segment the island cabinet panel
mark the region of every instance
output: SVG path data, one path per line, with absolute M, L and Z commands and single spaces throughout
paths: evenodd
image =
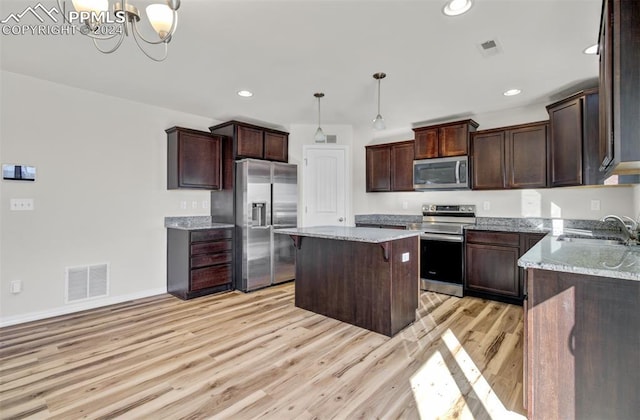
M 168 164 L 167 177 L 167 189 L 197 189 L 218 190 L 222 188 L 222 162 L 221 137 L 213 136 L 209 133 L 180 127 L 173 127 L 166 130 L 168 143 L 167 160 Z
M 382 244 L 308 237 L 296 237 L 298 242 L 296 254 L 296 284 L 295 303 L 298 307 L 389 336 L 394 335 L 415 320 L 415 312 L 418 306 L 419 283 L 418 268 L 418 236 L 386 242 Z M 408 255 L 409 261 L 403 261 L 403 254 Z
M 182 299 L 187 299 L 232 289 L 232 228 L 209 229 L 192 231 L 179 229 L 167 228 L 167 291 L 172 294 Z
M 640 282 L 636 281 L 535 269 L 528 269 L 526 327 L 526 373 L 528 404 L 528 419 L 636 419 L 640 410 L 640 393 L 637 388 L 640 381 L 640 359 L 638 352 L 640 341 L 640 317 L 637 310 L 640 305 Z

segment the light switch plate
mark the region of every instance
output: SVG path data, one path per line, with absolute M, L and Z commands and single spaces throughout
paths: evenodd
M 590 209 L 593 211 L 599 211 L 600 209 L 600 200 L 594 199 L 596 200 L 591 200 L 590 205 Z

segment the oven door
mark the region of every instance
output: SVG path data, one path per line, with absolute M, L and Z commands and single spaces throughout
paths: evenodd
M 462 297 L 462 291 L 464 267 L 464 240 L 462 235 L 453 235 L 425 233 L 420 236 L 421 251 L 420 249 L 420 267 L 421 289 Z

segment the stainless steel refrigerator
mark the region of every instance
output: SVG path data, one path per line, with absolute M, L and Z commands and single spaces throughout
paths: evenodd
M 297 227 L 297 165 L 250 159 L 236 161 L 235 210 L 236 242 L 235 266 L 236 286 L 239 290 L 248 291 L 295 279 L 295 252 L 292 241 L 288 236 L 273 234 L 273 229 Z

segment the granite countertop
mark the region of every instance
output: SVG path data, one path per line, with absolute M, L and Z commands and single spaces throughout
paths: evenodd
M 367 215 L 355 215 L 355 223 L 369 224 L 390 225 L 401 226 L 405 226 L 409 224 L 422 223 L 422 215 L 403 215 L 381 214 L 369 214 Z
M 581 274 L 640 281 L 640 246 L 611 245 L 601 244 L 589 244 L 558 240 L 559 236 L 547 235 L 519 259 L 518 265 L 522 267 Z
M 492 225 L 484 224 L 480 225 L 476 224 L 477 225 L 469 225 L 463 226 L 465 230 L 493 231 L 504 232 L 531 233 L 546 233 L 551 231 L 551 229 L 542 226 L 538 227 L 527 226 L 509 225 Z
M 374 243 L 381 243 L 411 237 L 415 237 L 419 236 L 419 232 L 415 231 L 408 231 L 392 229 L 366 228 L 362 227 L 358 228 L 354 227 L 332 226 L 319 226 L 317 227 L 298 228 L 286 229 L 275 229 L 274 233 L 291 235 L 350 241 Z
M 184 230 L 206 230 L 211 229 L 234 228 L 233 224 L 211 222 L 211 216 L 187 216 L 185 217 L 165 217 L 165 227 L 168 228 Z

